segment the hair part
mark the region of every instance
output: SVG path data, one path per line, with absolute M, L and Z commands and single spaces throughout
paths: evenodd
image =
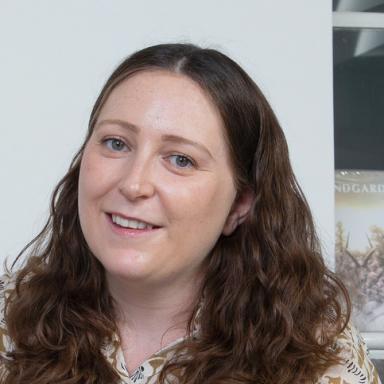
M 118 383 L 119 377 L 100 352 L 103 343 L 110 342 L 116 330 L 114 302 L 108 292 L 103 268 L 88 247 L 81 230 L 77 208 L 78 178 L 83 150 L 92 133 L 102 107 L 112 91 L 127 78 L 142 71 L 163 70 L 186 76 L 198 83 L 217 108 L 223 121 L 238 194 L 250 189 L 255 195 L 248 218 L 229 236 L 221 236 L 205 261 L 205 276 L 201 290 L 204 295 L 198 338 L 188 338 L 179 348 L 174 360 L 167 363 L 160 376 L 160 382 L 165 383 L 167 374 L 180 373 L 183 383 L 241 383 L 286 384 L 294 382 L 312 382 L 328 367 L 338 362 L 337 351 L 332 349 L 334 339 L 345 327 L 350 315 L 350 302 L 343 284 L 324 264 L 309 207 L 291 169 L 285 137 L 274 113 L 259 88 L 240 66 L 224 54 L 212 49 L 204 49 L 191 44 L 161 44 L 138 51 L 123 61 L 107 80 L 93 108 L 85 141 L 53 193 L 49 220 L 42 231 L 20 253 L 17 259 L 28 252 L 27 263 L 17 274 L 16 287 L 7 306 L 6 320 L 15 349 L 10 355 L 13 359 L 4 363 L 9 371 L 4 383 Z M 196 307 L 188 323 L 191 335 Z

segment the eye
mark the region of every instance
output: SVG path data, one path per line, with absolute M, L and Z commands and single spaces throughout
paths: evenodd
M 110 138 L 103 140 L 103 144 L 107 146 L 107 148 L 113 151 L 117 152 L 121 152 L 125 149 L 127 149 L 127 147 L 125 143 L 120 139 L 116 138 Z
M 176 167 L 181 168 L 190 168 L 195 166 L 195 164 L 193 160 L 188 157 L 184 155 L 176 154 L 177 155 L 172 155 L 168 157 L 175 160 L 176 161 L 171 161 Z

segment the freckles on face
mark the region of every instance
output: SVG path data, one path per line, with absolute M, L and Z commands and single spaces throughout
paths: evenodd
M 111 92 L 101 110 L 91 137 L 85 148 L 82 159 L 79 182 L 79 214 L 83 233 L 90 248 L 108 272 L 122 275 L 126 278 L 139 278 L 165 281 L 176 275 L 187 275 L 203 261 L 220 236 L 236 195 L 222 121 L 218 111 L 204 92 L 195 82 L 184 76 L 161 71 L 138 73 L 126 79 Z M 127 217 L 134 217 L 161 226 L 156 232 L 134 237 L 120 235 L 106 219 L 109 212 L 117 212 Z M 181 155 L 193 159 L 193 166 L 183 167 L 174 159 Z M 119 139 L 119 145 L 111 148 L 109 138 Z M 188 139 L 188 143 L 179 139 Z
M 88 203 L 94 199 L 95 204 L 100 204 L 104 201 L 96 198 L 104 195 L 113 184 L 115 179 L 118 175 L 114 171 L 114 165 L 98 154 L 98 150 L 97 146 L 93 141 L 89 141 L 86 146 L 82 157 L 79 180 L 79 205 L 83 204 L 78 208 L 82 211 L 93 207 Z
M 184 238 L 186 244 L 190 238 L 192 247 L 194 242 L 199 242 L 209 244 L 208 249 L 212 247 L 220 235 L 236 195 L 235 187 L 231 179 L 225 180 L 220 180 L 220 176 L 216 174 L 210 174 L 204 179 L 204 183 L 197 181 L 194 183 L 190 182 L 176 188 L 175 185 L 169 185 L 161 191 L 164 197 L 162 201 L 167 208 L 169 223 L 174 224 L 177 231 L 170 234 L 177 238 Z

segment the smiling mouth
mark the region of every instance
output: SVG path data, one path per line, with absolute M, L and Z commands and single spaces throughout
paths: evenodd
M 133 219 L 128 219 L 115 214 L 106 214 L 109 218 L 111 223 L 115 226 L 123 230 L 136 231 L 147 231 L 160 228 L 161 227 L 157 226 L 141 221 Z

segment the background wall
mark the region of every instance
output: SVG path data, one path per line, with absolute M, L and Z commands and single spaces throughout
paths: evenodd
M 0 0 L 0 132 L 1 136 L 0 165 L 0 263 L 7 257 L 12 260 L 26 243 L 40 230 L 47 216 L 50 196 L 55 185 L 64 174 L 85 133 L 89 113 L 99 90 L 109 74 L 120 60 L 135 50 L 145 46 L 163 42 L 190 42 L 220 49 L 238 61 L 250 74 L 260 86 L 273 106 L 286 133 L 294 169 L 312 208 L 331 265 L 333 256 L 334 209 L 332 79 L 332 21 L 330 0 L 292 0 L 288 2 L 265 0 L 244 0 L 240 2 L 225 0 L 163 1 L 89 0 L 69 0 L 63 1 L 41 0 Z

